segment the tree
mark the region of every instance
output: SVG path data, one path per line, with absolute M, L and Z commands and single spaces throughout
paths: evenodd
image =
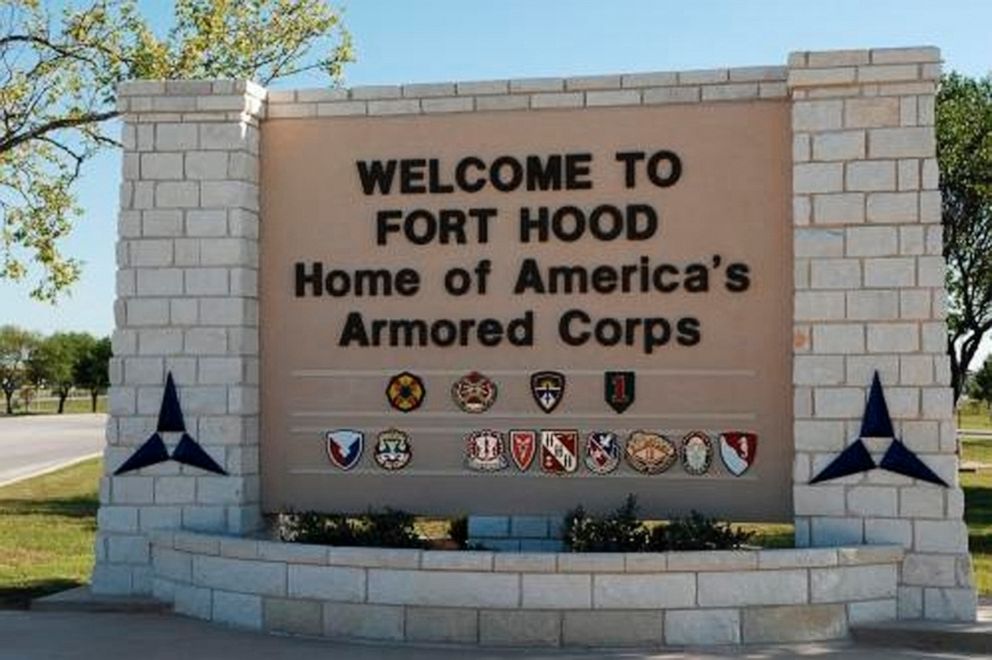
M 979 370 L 972 375 L 969 381 L 968 393 L 972 398 L 985 404 L 991 416 L 992 414 L 992 356 L 989 356 Z
M 91 411 L 96 413 L 98 396 L 109 388 L 109 361 L 112 355 L 110 338 L 104 338 L 90 343 L 76 364 L 74 375 L 76 385 L 89 391 L 91 398 Z
M 4 393 L 6 405 L 6 414 L 13 414 L 12 400 L 14 395 L 27 381 L 27 363 L 33 349 L 39 341 L 36 334 L 12 325 L 0 326 L 0 389 Z
M 948 350 L 951 360 L 955 402 L 962 393 L 970 364 L 983 339 L 992 328 L 992 76 L 977 81 L 952 72 L 942 79 L 937 95 L 936 116 L 937 152 L 941 173 L 940 188 L 942 194 L 943 252 L 948 264 L 947 286 L 949 298 L 948 319 Z
M 321 0 L 175 0 L 173 26 L 160 36 L 140 13 L 135 0 L 91 0 L 85 9 L 49 10 L 43 0 L 5 0 L 0 6 L 0 279 L 22 280 L 30 276 L 36 280 L 31 296 L 52 302 L 79 277 L 80 262 L 63 254 L 60 245 L 78 214 L 72 188 L 85 162 L 100 149 L 118 144 L 107 132 L 107 122 L 118 115 L 115 105 L 117 83 L 134 79 L 179 79 L 230 78 L 253 79 L 263 84 L 306 71 L 321 70 L 337 81 L 345 63 L 352 60 L 351 39 L 341 24 L 339 12 Z
M 58 399 L 58 414 L 63 414 L 65 402 L 75 384 L 75 372 L 77 364 L 88 349 L 96 340 L 86 333 L 55 333 L 41 341 L 33 351 L 28 361 L 29 382 L 37 389 L 50 389 Z

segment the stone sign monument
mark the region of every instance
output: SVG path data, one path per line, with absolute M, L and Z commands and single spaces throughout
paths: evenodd
M 945 346 L 945 298 L 933 108 L 940 54 L 933 47 L 793 53 L 783 67 L 284 91 L 231 81 L 142 81 L 120 87 L 124 154 L 110 413 L 93 587 L 101 593 L 150 594 L 193 616 L 258 628 L 334 636 L 500 644 L 717 643 L 841 637 L 858 622 L 908 618 L 970 620 L 975 610 Z M 387 506 L 427 515 L 481 514 L 510 521 L 561 514 L 579 504 L 596 512 L 610 509 L 633 492 L 650 518 L 700 511 L 723 519 L 794 522 L 796 550 L 602 556 L 323 548 L 263 540 L 264 515 L 292 510 L 354 513 Z M 638 623 L 590 633 L 590 617 Z

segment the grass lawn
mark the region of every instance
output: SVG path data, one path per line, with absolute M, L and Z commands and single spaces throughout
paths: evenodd
M 85 583 L 89 578 L 93 563 L 93 546 L 101 464 L 100 459 L 94 459 L 58 472 L 0 488 L 0 609 L 25 607 L 32 598 Z M 975 473 L 964 473 L 961 477 L 966 499 L 966 514 L 978 588 L 983 595 L 992 594 L 992 470 Z M 742 528 L 756 532 L 751 543 L 768 547 L 791 547 L 793 542 L 792 524 L 741 524 Z M 963 442 L 965 459 L 992 463 L 992 443 Z M 422 520 L 417 527 L 431 536 L 443 536 L 447 530 L 447 521 Z
M 14 409 L 14 415 L 56 414 L 57 410 L 57 400 L 44 399 L 33 401 L 25 411 L 20 402 L 15 402 Z M 89 397 L 85 398 L 71 398 L 66 401 L 64 410 L 65 414 L 92 413 L 92 403 Z M 104 394 L 97 399 L 97 412 L 105 413 L 107 409 L 107 398 Z M 0 404 L 0 416 L 4 416 L 5 412 L 4 406 Z
M 969 402 L 961 406 L 960 410 L 957 412 L 958 426 L 963 429 L 992 429 L 992 418 L 989 413 L 988 409 L 973 402 Z
M 98 482 L 102 469 L 100 459 L 94 459 L 51 474 L 20 482 L 0 489 L 0 609 L 26 607 L 31 598 L 79 585 L 88 581 L 92 570 L 96 511 L 98 506 Z

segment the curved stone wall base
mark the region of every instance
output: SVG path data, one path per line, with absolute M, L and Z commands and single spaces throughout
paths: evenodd
M 186 532 L 156 532 L 152 538 L 154 595 L 185 615 L 251 629 L 349 639 L 368 639 L 398 642 L 437 642 L 500 646 L 669 646 L 810 641 L 845 638 L 850 624 L 897 619 L 897 576 L 904 552 L 900 546 L 887 546 L 666 553 L 598 554 L 457 552 L 311 546 Z

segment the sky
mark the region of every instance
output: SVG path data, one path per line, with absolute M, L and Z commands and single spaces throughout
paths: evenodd
M 791 0 L 710 1 L 626 0 L 352 0 L 334 5 L 344 8 L 345 22 L 354 39 L 358 61 L 345 70 L 345 85 L 355 85 L 616 73 L 738 66 L 784 64 L 790 51 L 934 44 L 942 49 L 945 67 L 976 77 L 992 70 L 992 2 L 981 0 L 871 0 L 822 0 L 815 2 Z M 83 278 L 54 306 L 29 299 L 30 285 L 0 282 L 0 324 L 13 323 L 39 331 L 80 330 L 107 335 L 113 327 L 114 257 L 120 164 L 119 152 L 106 152 L 89 163 L 76 189 L 84 214 L 63 248 L 84 262 Z M 168 24 L 172 3 L 161 0 L 144 0 L 139 4 L 156 25 Z M 310 77 L 274 86 L 320 86 L 326 82 Z

